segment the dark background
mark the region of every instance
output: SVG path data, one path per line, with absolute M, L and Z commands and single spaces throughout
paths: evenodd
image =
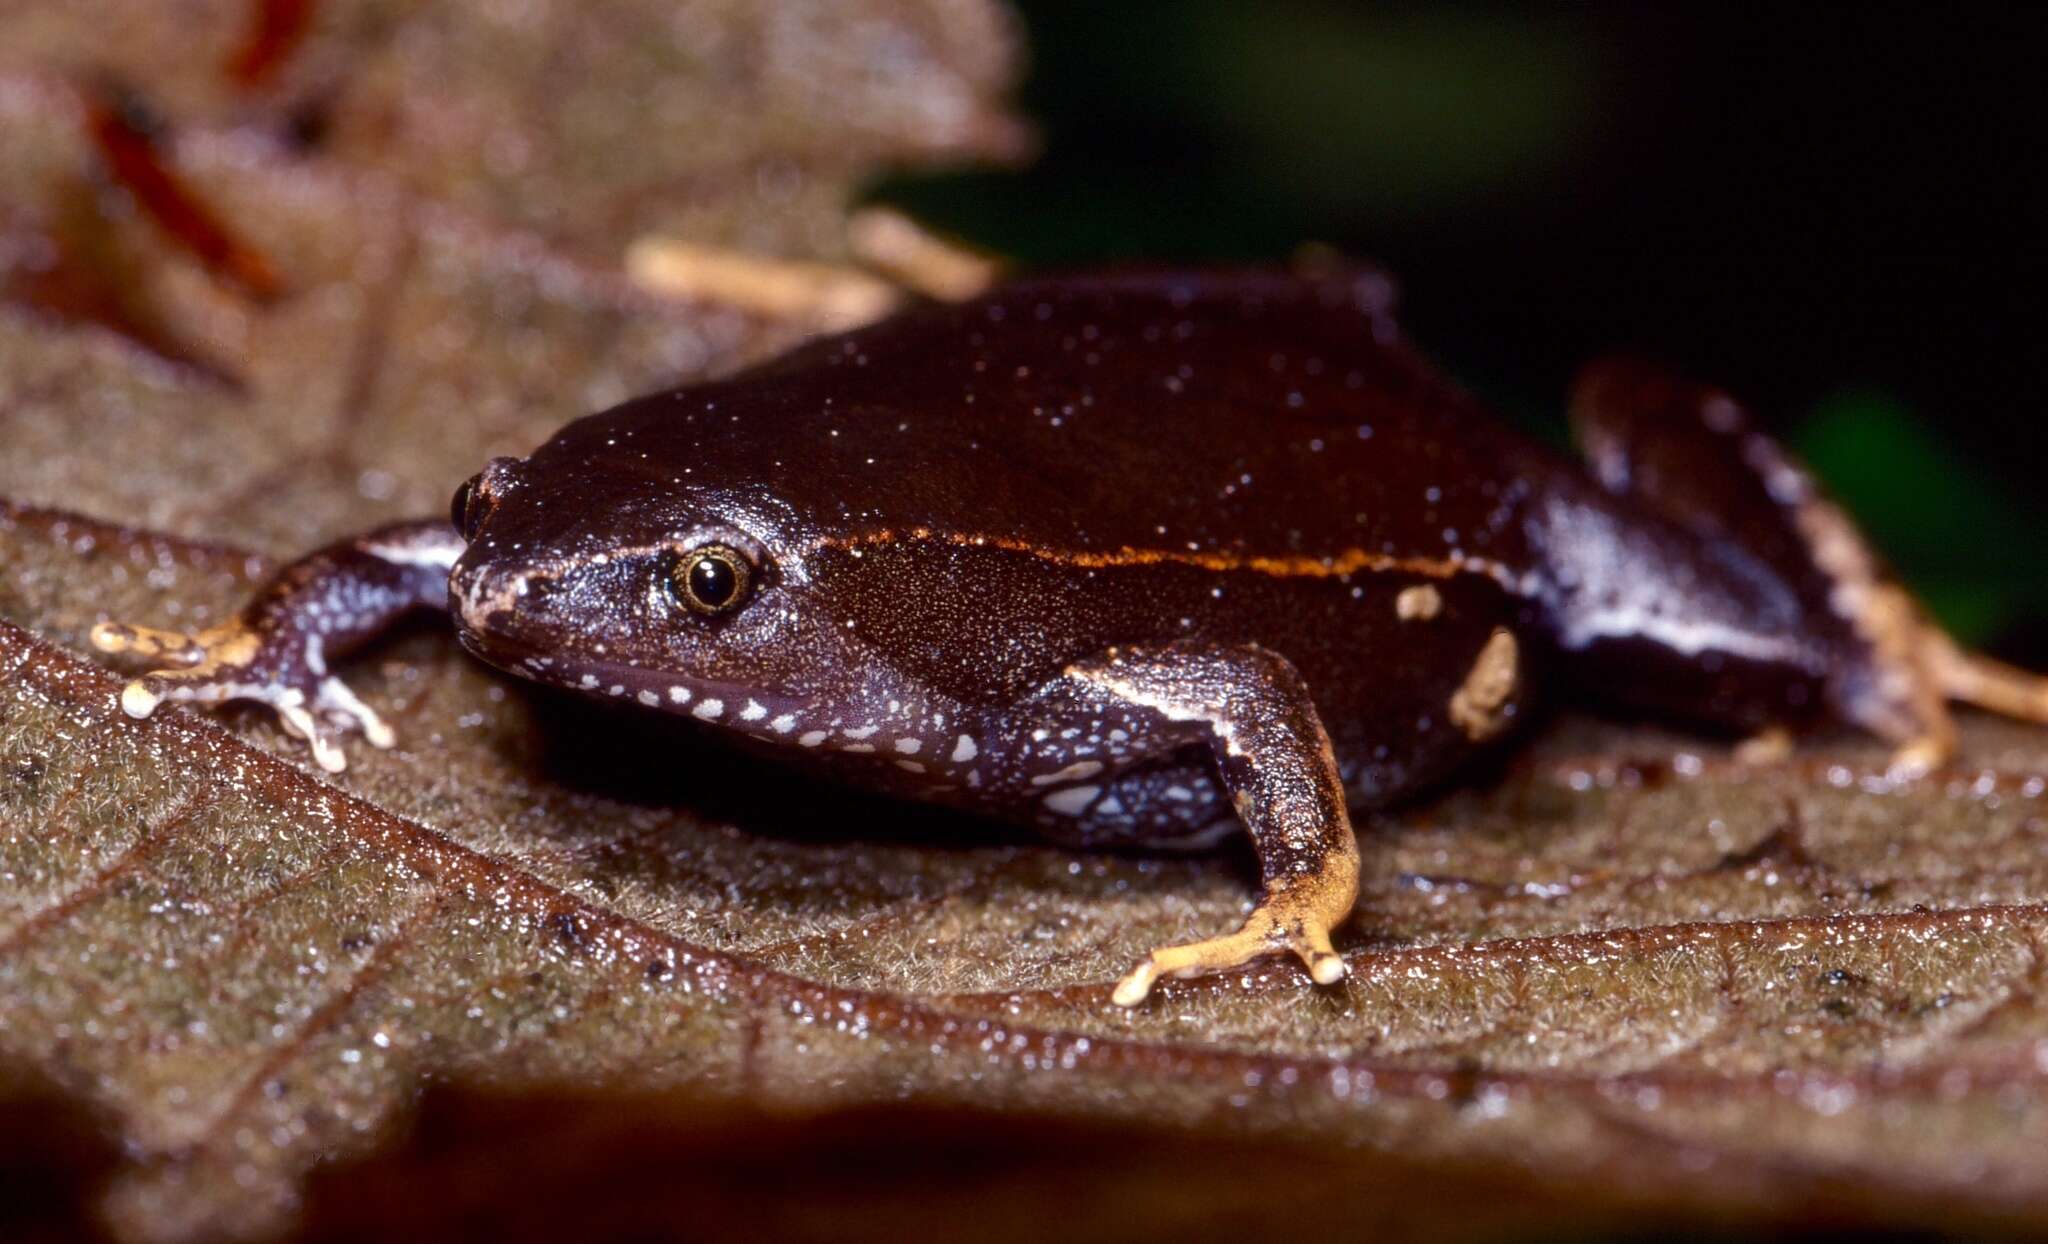
M 1409 332 L 1454 375 L 1524 425 L 1557 434 L 1564 391 L 1576 366 L 1604 349 L 1641 349 L 1732 388 L 1813 461 L 1938 612 L 1967 637 L 2036 664 L 2048 664 L 2048 451 L 2033 431 L 2042 414 L 2044 165 L 2048 25 L 2016 8 L 1794 5 L 1676 10 L 1387 5 L 1300 0 L 1085 3 L 1022 3 L 1035 61 L 1024 104 L 1041 125 L 1046 149 L 1031 168 L 882 186 L 879 193 L 938 225 L 1035 267 L 1134 259 L 1280 260 L 1308 240 L 1385 263 L 1402 282 Z

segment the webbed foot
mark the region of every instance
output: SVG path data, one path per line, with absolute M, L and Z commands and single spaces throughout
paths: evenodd
M 1921 776 L 1953 759 L 1957 746 L 1957 732 L 1945 704 L 1952 701 L 1970 704 L 1992 713 L 2032 723 L 2048 724 L 2048 679 L 1963 649 L 1936 625 L 1917 614 L 1906 624 L 1907 638 L 1898 645 L 1905 655 L 1895 659 L 1897 681 L 1915 688 L 1920 711 L 1915 717 L 1916 729 L 1900 741 L 1888 768 L 1892 778 L 1902 780 Z
M 1348 968 L 1331 944 L 1331 928 L 1348 916 L 1356 895 L 1356 857 L 1347 869 L 1340 867 L 1272 889 L 1236 932 L 1214 938 L 1154 950 L 1118 983 L 1111 999 L 1119 1006 L 1132 1007 L 1145 999 L 1161 976 L 1184 977 L 1238 967 L 1265 955 L 1290 952 L 1298 956 L 1317 985 L 1332 985 L 1345 978 Z
M 1948 705 L 1952 702 L 1969 704 L 1989 712 L 2027 722 L 2048 724 L 2048 678 L 1966 651 L 1895 588 L 1887 593 L 1880 634 L 1885 638 L 1871 657 L 1877 676 L 1847 702 L 1854 718 L 1895 744 L 1885 772 L 1892 781 L 1909 781 L 1922 777 L 1955 759 L 1960 736 Z M 1790 731 L 1774 724 L 1736 745 L 1733 758 L 1745 765 L 1770 766 L 1790 760 L 1797 746 Z
M 327 674 L 317 641 L 289 631 L 268 634 L 239 619 L 190 634 L 108 622 L 96 624 L 89 639 L 100 651 L 172 662 L 128 682 L 121 695 L 121 707 L 131 718 L 146 718 L 165 700 L 209 704 L 233 700 L 253 700 L 272 707 L 289 733 L 307 740 L 321 769 L 337 773 L 347 766 L 339 735 L 357 729 L 376 748 L 390 748 L 396 740 L 391 727 L 338 678 Z

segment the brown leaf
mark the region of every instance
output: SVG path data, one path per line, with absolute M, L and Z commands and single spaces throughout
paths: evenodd
M 402 1134 L 422 1083 L 457 1083 L 391 1164 L 325 1172 L 311 1224 L 338 1234 L 403 1224 L 450 1230 L 461 1207 L 618 1193 L 620 1231 L 661 1226 L 644 1188 L 617 1193 L 585 1155 L 616 1153 L 622 1177 L 660 1178 L 641 1150 L 701 1164 L 715 1152 L 739 1188 L 768 1187 L 758 1154 L 872 1163 L 874 1197 L 792 1167 L 847 1212 L 1032 1214 L 1031 1173 L 1069 1189 L 1073 1234 L 1112 1236 L 1127 1213 L 1163 1224 L 1300 1221 L 1413 1234 L 1633 1226 L 1707 1214 L 1732 1222 L 2034 1227 L 2048 1217 L 2048 1022 L 2040 992 L 2048 900 L 2048 737 L 1972 721 L 1965 770 L 1894 788 L 1875 744 L 1841 739 L 1764 773 L 1731 767 L 1722 748 L 1677 735 L 1564 720 L 1476 787 L 1366 827 L 1361 913 L 1341 940 L 1355 974 L 1338 990 L 1313 990 L 1288 963 L 1165 988 L 1136 1012 L 1109 1007 L 1105 984 L 1146 948 L 1233 924 L 1253 894 L 1243 852 L 1189 860 L 1072 854 L 969 821 L 802 787 L 728 758 L 701 732 L 533 692 L 479 667 L 426 627 L 358 661 L 353 683 L 399 727 L 402 744 L 328 780 L 263 717 L 167 711 L 137 724 L 114 706 L 120 678 L 84 655 L 84 630 L 102 616 L 186 627 L 222 617 L 281 554 L 381 518 L 430 511 L 488 454 L 523 451 L 567 417 L 645 387 L 732 366 L 793 341 L 804 326 L 647 296 L 492 219 L 495 191 L 452 207 L 433 178 L 368 170 L 351 146 L 299 160 L 240 130 L 179 127 L 156 141 L 165 164 L 238 241 L 274 263 L 284 293 L 260 305 L 146 215 L 112 214 L 79 80 L 36 72 L 0 84 L 0 269 L 75 279 L 98 297 L 0 311 L 0 601 L 0 1061 L 28 1068 L 111 1130 L 122 1155 L 97 1211 L 128 1240 L 274 1232 L 301 1210 L 305 1174 Z M 237 95 L 173 76 L 148 86 L 194 116 L 231 117 Z M 920 1171 L 978 1169 L 987 1199 L 916 1193 Z M 499 1180 L 479 1198 L 432 1178 L 479 1149 Z M 321 19 L 266 89 L 282 92 L 315 64 Z M 1014 1183 L 966 1139 L 986 1128 L 1009 1140 Z M 803 237 L 822 209 L 794 202 L 762 228 Z M 556 1134 L 584 1146 L 548 1178 L 534 1156 Z M 542 178 L 566 222 L 592 220 L 590 205 Z M 477 1106 L 476 1086 L 568 1095 Z M 1410 1194 L 1453 1202 L 1427 1215 L 1398 1204 Z
M 987 0 L 838 0 L 830 4 L 780 5 L 748 0 L 541 0 L 513 5 L 431 3 L 424 0 L 204 0 L 176 5 L 117 0 L 8 4 L 0 69 L 66 66 L 139 88 L 186 124 L 289 126 L 312 132 L 322 152 L 357 166 L 378 168 L 433 199 L 531 230 L 609 263 L 639 234 L 661 231 L 765 253 L 805 257 L 836 253 L 848 193 L 882 166 L 945 159 L 1014 160 L 1030 148 L 1029 129 L 993 103 L 1017 76 L 1016 32 L 1007 13 Z

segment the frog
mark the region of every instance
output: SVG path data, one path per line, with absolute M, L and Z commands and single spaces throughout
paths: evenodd
M 1751 738 L 1738 755 L 1762 764 L 1798 731 L 1847 726 L 1891 743 L 1890 776 L 1908 782 L 1952 760 L 1959 744 L 1950 701 L 2048 723 L 2048 680 L 1967 651 L 1933 621 L 1810 472 L 1727 393 L 1638 358 L 1596 360 L 1575 381 L 1567 406 L 1579 456 L 1514 430 L 1438 371 L 1396 325 L 1394 283 L 1378 268 L 1137 270 L 1017 277 L 964 302 L 924 302 L 731 375 L 645 396 L 572 421 L 526 457 L 494 457 L 455 491 L 449 516 L 388 524 L 288 563 L 228 622 L 189 634 L 106 620 L 90 633 L 96 647 L 156 664 L 120 692 L 125 713 L 143 719 L 165 702 L 266 704 L 329 772 L 345 768 L 348 733 L 388 749 L 396 732 L 333 668 L 415 611 L 440 611 L 467 652 L 518 678 L 684 720 L 832 782 L 1030 828 L 1073 850 L 1201 849 L 1247 835 L 1259 864 L 1260 894 L 1239 928 L 1146 953 L 1112 989 L 1112 1003 L 1138 1005 L 1158 983 L 1292 954 L 1321 986 L 1347 974 L 1331 937 L 1356 906 L 1362 865 L 1353 820 L 1442 789 L 1516 737 L 1543 698 L 1581 690 L 1613 706 Z

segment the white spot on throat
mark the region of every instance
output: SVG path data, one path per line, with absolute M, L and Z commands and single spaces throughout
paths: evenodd
M 668 689 L 668 696 L 671 702 L 677 705 L 687 704 L 691 698 L 691 692 L 686 688 L 676 684 Z
M 1032 786 L 1046 786 L 1093 776 L 1101 772 L 1104 766 L 1100 761 L 1085 760 L 1070 764 L 1055 773 L 1039 775 L 1030 779 Z
M 725 707 L 722 701 L 714 698 L 702 700 L 692 711 L 693 715 L 701 719 L 708 720 L 718 717 L 723 713 Z
M 742 720 L 750 722 L 761 720 L 767 716 L 767 709 L 758 702 L 750 699 L 746 703 L 739 715 Z
M 922 748 L 922 740 L 910 737 L 905 737 L 895 740 L 895 751 L 905 755 L 916 755 Z
M 973 738 L 965 734 L 959 736 L 950 758 L 954 763 L 965 763 L 973 760 L 978 754 L 979 749 Z
M 812 730 L 801 735 L 798 740 L 799 744 L 804 747 L 811 748 L 816 747 L 823 743 L 828 736 L 829 732 L 824 730 Z
M 796 718 L 791 714 L 782 714 L 770 722 L 770 729 L 780 734 L 788 734 L 795 728 Z
M 636 697 L 640 703 L 650 707 L 657 706 L 659 702 L 659 697 L 653 690 L 641 690 Z
M 1078 816 L 1085 812 L 1089 806 L 1101 792 L 1101 787 L 1094 785 L 1081 785 L 1067 788 L 1047 794 L 1042 801 L 1049 810 L 1063 815 Z

